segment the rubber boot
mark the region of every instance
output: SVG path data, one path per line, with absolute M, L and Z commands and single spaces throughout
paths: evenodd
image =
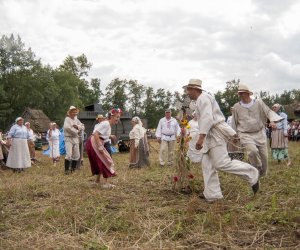
M 65 160 L 65 174 L 69 174 L 70 172 L 69 167 L 70 169 L 70 161 L 66 159 Z
M 72 160 L 71 167 L 71 172 L 75 171 L 76 170 L 77 162 L 76 160 Z

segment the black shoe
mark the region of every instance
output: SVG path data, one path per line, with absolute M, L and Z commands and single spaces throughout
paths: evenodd
M 71 165 L 71 172 L 74 172 L 76 169 L 77 165 L 77 161 L 76 160 L 72 160 Z
M 66 175 L 70 173 L 69 166 L 70 168 L 70 161 L 66 159 L 65 160 L 65 173 Z
M 252 184 L 252 189 L 254 194 L 256 194 L 259 190 L 260 186 L 259 179 L 253 186 Z

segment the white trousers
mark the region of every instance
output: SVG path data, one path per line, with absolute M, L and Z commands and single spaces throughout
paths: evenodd
M 66 154 L 65 159 L 70 160 L 68 161 L 74 160 L 78 160 L 80 157 L 79 143 L 75 143 L 69 140 L 65 140 L 65 144 Z
M 268 166 L 268 154 L 267 143 L 262 144 L 264 145 L 258 146 L 254 144 L 248 143 L 244 145 L 248 154 L 249 162 L 259 170 L 261 176 L 265 176 L 267 174 Z
M 202 163 L 202 169 L 204 181 L 204 190 L 203 194 L 208 201 L 212 201 L 218 199 L 222 199 L 223 197 L 221 189 L 217 170 L 218 171 L 221 171 L 234 174 L 239 176 L 247 181 L 251 186 L 255 184 L 258 180 L 259 174 L 258 170 L 254 167 L 247 163 L 236 160 L 231 160 L 228 155 L 226 143 L 225 145 L 220 145 L 210 149 L 207 153 L 203 154 Z
M 160 150 L 159 157 L 160 165 L 165 165 L 166 162 L 168 162 L 168 165 L 173 165 L 174 155 L 175 148 L 176 142 L 175 140 L 169 141 L 162 140 L 160 146 Z

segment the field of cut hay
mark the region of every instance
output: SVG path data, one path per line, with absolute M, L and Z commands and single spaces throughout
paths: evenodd
M 52 166 L 49 159 L 38 152 L 39 163 L 26 171 L 14 174 L 11 170 L 0 170 L 0 249 L 108 249 L 300 249 L 300 142 L 290 142 L 289 148 L 293 164 L 289 167 L 270 160 L 269 175 L 261 179 L 261 190 L 255 197 L 252 193 L 251 188 L 241 179 L 232 175 L 220 173 L 220 179 L 225 199 L 221 202 L 209 204 L 199 197 L 203 189 L 203 182 L 200 165 L 192 165 L 193 181 L 193 191 L 190 195 L 172 191 L 173 177 L 176 173 L 173 167 L 159 167 L 157 151 L 159 146 L 154 140 L 151 144 L 151 166 L 143 169 L 128 169 L 128 154 L 113 154 L 116 163 L 118 176 L 113 179 L 115 189 L 107 190 L 93 184 L 94 179 L 91 175 L 88 159 L 85 157 L 83 168 L 70 175 L 64 175 L 62 160 L 58 166 Z

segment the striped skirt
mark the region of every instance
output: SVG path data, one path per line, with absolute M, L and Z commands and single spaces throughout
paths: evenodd
M 288 137 L 285 137 L 284 134 L 283 130 L 273 130 L 271 134 L 271 148 L 274 149 L 281 149 L 288 148 Z

